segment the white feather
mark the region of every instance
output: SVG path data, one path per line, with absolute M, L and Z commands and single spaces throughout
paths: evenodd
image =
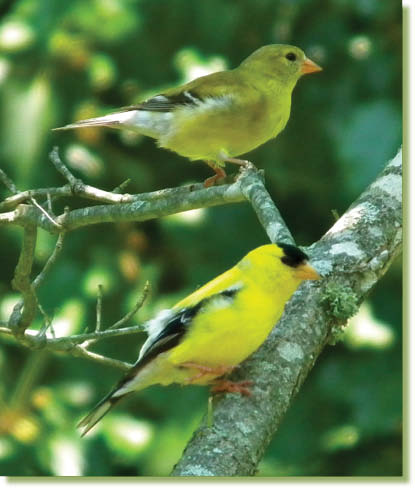
M 208 97 L 202 100 L 195 99 L 198 101 L 193 105 L 184 106 L 180 109 L 188 112 L 188 115 L 194 114 L 198 114 L 209 111 L 214 110 L 226 109 L 230 107 L 233 101 L 233 97 L 230 93 L 219 97 Z
M 139 360 L 141 359 L 155 339 L 167 325 L 177 312 L 170 309 L 166 309 L 160 311 L 154 318 L 146 322 L 144 326 L 148 334 L 148 338 L 147 339 L 141 348 L 138 359 Z
M 132 111 L 128 111 L 129 117 L 124 119 L 122 123 L 124 125 L 131 130 L 135 130 L 143 134 L 154 138 L 158 138 L 163 134 L 170 131 L 173 118 L 173 112 L 163 112 L 140 110 L 134 110 Z

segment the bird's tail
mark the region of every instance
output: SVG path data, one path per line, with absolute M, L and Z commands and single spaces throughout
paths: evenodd
M 60 127 L 52 129 L 53 131 L 74 129 L 92 127 L 116 127 L 126 123 L 131 117 L 131 111 L 121 111 L 99 117 L 82 120 Z
M 80 421 L 77 426 L 79 428 L 83 428 L 81 435 L 82 438 L 85 435 L 107 414 L 109 410 L 123 398 L 126 394 L 118 396 L 114 396 L 114 392 L 112 392 L 104 398 L 93 408 L 91 412 Z

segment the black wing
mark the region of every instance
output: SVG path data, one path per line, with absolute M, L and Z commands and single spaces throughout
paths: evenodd
M 203 100 L 190 90 L 173 94 L 169 95 L 161 94 L 153 97 L 139 104 L 121 108 L 121 111 L 140 110 L 163 112 L 169 112 L 180 106 L 196 106 Z
M 193 306 L 180 310 L 170 318 L 165 326 L 147 347 L 142 357 L 137 362 L 134 367 L 135 372 L 161 353 L 165 352 L 178 345 L 188 330 L 188 328 L 194 318 L 199 312 L 203 308 L 221 298 L 225 298 L 233 300 L 235 296 L 241 289 L 241 287 L 232 287 L 204 299 Z

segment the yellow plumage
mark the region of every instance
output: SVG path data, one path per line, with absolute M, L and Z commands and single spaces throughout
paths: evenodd
M 320 67 L 306 57 L 302 50 L 294 46 L 276 44 L 263 47 L 254 52 L 235 69 L 214 73 L 196 79 L 184 85 L 166 91 L 139 104 L 120 109 L 112 114 L 76 122 L 57 129 L 73 129 L 100 126 L 133 130 L 157 140 L 159 146 L 173 151 L 192 160 L 204 160 L 216 171 L 216 177 L 206 180 L 206 186 L 213 184 L 216 179 L 225 176 L 223 168 L 226 162 L 244 164 L 243 160 L 235 160 L 236 156 L 242 155 L 252 150 L 278 135 L 285 127 L 289 118 L 291 105 L 291 94 L 299 78 L 305 74 L 320 71 Z
M 216 382 L 214 389 L 244 392 L 245 388 L 238 388 L 237 384 L 228 381 L 224 383 L 217 380 L 244 360 L 262 344 L 282 314 L 287 302 L 303 280 L 320 278 L 317 273 L 308 263 L 306 255 L 293 246 L 283 244 L 275 245 L 260 246 L 249 253 L 235 266 L 211 281 L 175 305 L 172 309 L 162 312 L 147 324 L 149 336 L 142 348 L 137 362 L 132 369 L 80 424 L 84 428 L 84 435 L 117 402 L 127 394 L 154 384 L 168 385 L 172 383 L 205 385 Z

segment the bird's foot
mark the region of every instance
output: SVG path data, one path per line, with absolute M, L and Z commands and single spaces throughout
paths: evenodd
M 214 375 L 217 377 L 230 373 L 234 368 L 233 366 L 222 366 L 210 367 L 202 365 L 197 364 L 192 362 L 187 362 L 180 365 L 180 367 L 195 369 L 199 371 L 199 373 L 188 379 L 186 383 L 192 383 L 198 380 L 207 375 Z
M 253 385 L 253 382 L 248 380 L 244 381 L 237 382 L 233 382 L 225 379 L 226 380 L 220 380 L 216 383 L 215 383 L 211 389 L 211 393 L 224 392 L 239 393 L 246 396 L 251 396 L 252 394 L 248 387 Z
M 226 173 L 224 169 L 220 167 L 216 166 L 209 162 L 206 163 L 215 171 L 215 175 L 206 179 L 204 182 L 204 188 L 208 188 L 216 184 L 217 181 L 221 179 L 226 178 Z

